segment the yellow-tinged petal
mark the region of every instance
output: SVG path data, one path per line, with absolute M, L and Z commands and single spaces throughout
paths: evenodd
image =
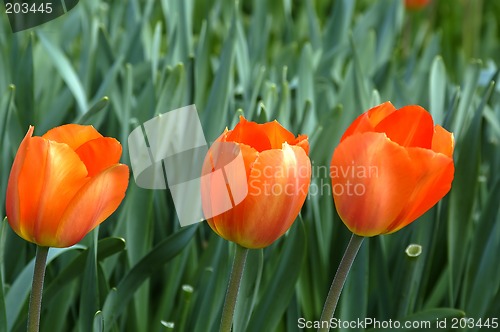
M 397 110 L 395 108 L 391 102 L 386 102 L 372 108 L 359 116 L 353 122 L 347 129 L 340 140 L 341 142 L 348 137 L 354 134 L 356 134 L 373 131 L 376 126 L 385 118 Z
M 27 133 L 21 143 L 19 147 L 10 173 L 6 195 L 6 211 L 9 223 L 15 232 L 19 234 L 20 232 L 20 201 L 18 185 L 18 179 L 28 151 L 29 142 L 33 134 L 34 127 L 30 126 Z
M 85 126 L 74 124 L 67 124 L 51 129 L 41 137 L 43 138 L 61 143 L 66 143 L 71 149 L 75 150 L 83 144 L 88 141 L 102 137 L 102 136 L 94 127 L 89 125 Z
M 441 126 L 436 125 L 434 129 L 434 134 L 432 140 L 432 149 L 434 152 L 441 153 L 449 157 L 452 157 L 454 149 L 454 139 L 453 134 L 449 132 Z
M 64 247 L 72 245 L 80 241 L 84 236 L 112 214 L 117 209 L 124 197 L 128 185 L 129 175 L 129 171 L 127 166 L 122 164 L 118 164 L 112 166 L 95 176 L 85 185 L 81 189 L 73 198 L 69 203 L 61 220 L 59 228 L 56 233 L 57 243 L 59 247 Z
M 290 145 L 298 146 L 302 148 L 305 151 L 306 155 L 309 155 L 309 152 L 310 148 L 307 135 L 298 135 L 298 136 Z
M 385 233 L 388 225 L 398 217 L 410 198 L 416 181 L 415 175 L 411 172 L 411 160 L 406 150 L 390 140 L 382 133 L 367 132 L 362 134 L 355 134 L 345 139 L 334 151 L 331 166 L 332 189 L 337 210 L 339 215 L 346 225 L 353 233 L 363 236 L 372 236 Z

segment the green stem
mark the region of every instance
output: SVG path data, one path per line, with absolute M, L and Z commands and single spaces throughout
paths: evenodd
M 321 328 L 317 330 L 324 332 L 329 330 L 328 326 L 331 318 L 332 318 L 336 308 L 341 292 L 350 269 L 360 247 L 363 241 L 364 237 L 353 234 L 350 240 L 339 266 L 326 299 L 321 317 Z
M 232 324 L 236 301 L 245 264 L 246 259 L 249 249 L 243 247 L 239 245 L 236 245 L 236 250 L 231 273 L 228 287 L 225 299 L 222 315 L 220 330 L 222 332 L 230 332 Z
M 39 330 L 40 317 L 42 296 L 44 277 L 45 273 L 46 263 L 49 247 L 37 246 L 33 278 L 31 295 L 30 298 L 28 318 L 28 332 L 38 332 Z

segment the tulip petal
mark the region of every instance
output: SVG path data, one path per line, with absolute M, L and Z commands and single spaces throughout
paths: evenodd
M 88 176 L 92 177 L 111 166 L 119 162 L 122 152 L 122 148 L 120 143 L 116 139 L 109 137 L 103 137 L 94 139 L 84 143 L 77 149 L 75 151 L 86 166 L 88 171 Z
M 21 143 L 12 166 L 6 194 L 6 212 L 9 223 L 15 232 L 19 234 L 20 232 L 20 200 L 18 184 L 18 180 L 21 173 L 22 167 L 25 161 L 26 155 L 28 152 L 29 142 L 33 134 L 34 127 L 30 126 L 27 133 Z
M 339 215 L 348 228 L 354 233 L 363 236 L 372 236 L 385 233 L 388 224 L 398 217 L 410 198 L 416 182 L 415 175 L 407 170 L 412 170 L 411 161 L 405 149 L 387 138 L 385 134 L 368 132 L 361 134 L 356 134 L 347 138 L 335 149 L 331 163 L 330 173 L 332 180 L 332 189 L 337 210 Z
M 18 177 L 18 193 L 20 200 L 20 219 L 19 235 L 32 242 L 45 246 L 58 246 L 57 240 L 53 237 L 63 214 L 69 202 L 73 197 L 88 180 L 86 167 L 76 154 L 68 145 L 47 140 L 40 137 L 33 137 L 29 139 L 21 170 Z
M 454 175 L 454 168 L 453 159 L 443 154 L 419 148 L 411 148 L 407 150 L 411 160 L 412 170 L 407 170 L 416 175 L 416 181 L 412 194 L 409 198 L 406 206 L 392 224 L 388 226 L 388 233 L 394 232 L 404 227 L 412 222 L 422 215 L 431 208 L 449 192 Z
M 307 155 L 309 155 L 310 148 L 307 135 L 298 135 L 298 137 L 294 140 L 292 141 L 290 145 L 299 146 L 302 148 L 303 148 Z
M 247 121 L 244 117 L 240 117 L 240 122 L 236 125 L 234 129 L 228 132 L 226 136 L 226 141 L 231 142 L 235 142 L 245 144 L 255 149 L 259 152 L 271 149 L 271 143 L 265 131 L 261 127 L 260 125 L 254 122 Z
M 259 153 L 254 149 L 246 145 L 232 142 L 215 142 L 210 148 L 204 161 L 202 168 L 201 186 L 202 194 L 202 205 L 204 214 L 207 219 L 220 214 L 230 209 L 236 204 L 240 203 L 246 196 L 248 191 L 247 185 L 250 174 L 251 168 Z
M 256 149 L 248 145 L 230 141 L 227 140 L 225 133 L 219 137 L 210 148 L 207 154 L 208 158 L 205 159 L 202 169 L 202 175 L 208 174 L 208 173 L 225 166 L 233 160 L 240 152 L 244 160 L 247 177 L 250 175 L 250 170 L 258 155 L 259 154 Z
M 451 158 L 453 153 L 454 147 L 454 139 L 453 134 L 449 132 L 441 126 L 436 125 L 434 129 L 434 134 L 432 140 L 432 150 L 437 153 L 441 153 Z
M 372 108 L 366 112 L 359 116 L 354 121 L 347 129 L 340 140 L 342 142 L 346 138 L 352 135 L 357 133 L 361 133 L 373 131 L 376 126 L 385 118 L 391 114 L 396 111 L 396 109 L 391 102 L 386 102 Z
M 57 231 L 56 236 L 59 246 L 64 247 L 72 245 L 80 241 L 84 236 L 112 214 L 118 207 L 123 199 L 128 185 L 129 173 L 128 167 L 122 164 L 118 164 L 110 167 L 94 177 L 82 187 L 69 204 L 61 220 L 59 229 Z
M 265 133 L 269 140 L 271 145 L 271 149 L 281 149 L 284 142 L 286 142 L 290 144 L 295 140 L 295 136 L 289 131 L 282 126 L 279 122 L 275 120 L 276 121 L 268 122 L 263 124 L 259 124 Z
M 405 0 L 405 7 L 409 10 L 417 10 L 421 9 L 426 6 L 427 6 L 430 0 Z
M 61 143 L 66 143 L 71 149 L 75 150 L 83 144 L 88 141 L 102 137 L 102 136 L 94 127 L 89 125 L 85 126 L 76 124 L 67 124 L 51 129 L 41 137 L 43 138 Z
M 284 144 L 283 149 L 274 149 L 260 153 L 252 168 L 248 184 L 248 195 L 243 201 L 232 209 L 207 221 L 213 230 L 225 239 L 235 242 L 247 248 L 260 248 L 268 246 L 287 231 L 299 213 L 307 195 L 310 182 L 311 170 L 310 161 L 303 148 Z
M 415 105 L 410 105 L 402 108 L 384 118 L 375 128 L 376 133 L 377 132 L 385 133 L 389 139 L 404 147 L 420 147 L 430 149 L 432 144 L 432 140 L 434 129 L 433 121 L 431 116 L 426 110 L 419 106 Z

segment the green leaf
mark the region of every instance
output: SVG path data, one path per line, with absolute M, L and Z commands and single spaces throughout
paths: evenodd
M 296 104 L 296 108 L 297 110 L 295 122 L 300 124 L 300 130 L 307 133 L 313 133 L 317 122 L 316 118 L 314 86 L 314 76 L 315 67 L 314 69 L 313 51 L 310 44 L 306 44 L 301 53 L 299 68 Z M 309 113 L 305 111 L 309 109 Z
M 445 107 L 446 93 L 446 70 L 441 56 L 437 56 L 432 63 L 429 86 L 430 112 L 436 124 L 443 124 L 444 118 Z
M 495 300 L 498 296 L 493 290 L 498 288 L 500 284 L 500 264 L 492 264 L 497 258 L 500 247 L 500 229 L 498 221 L 499 214 L 498 203 L 498 197 L 500 197 L 500 180 L 497 180 L 492 188 L 477 225 L 471 245 L 469 263 L 467 268 L 465 281 L 468 291 L 468 295 L 464 302 L 466 311 L 469 317 L 486 317 L 487 312 Z
M 34 116 L 35 112 L 32 111 L 38 107 L 38 103 L 35 103 L 34 88 L 34 68 L 33 47 L 34 39 L 31 33 L 28 38 L 27 46 L 19 45 L 21 39 L 14 38 L 14 44 L 15 46 L 12 53 L 14 66 L 14 71 L 12 74 L 12 83 L 16 88 L 16 105 L 21 112 L 18 113 L 22 125 L 32 124 L 36 120 Z
M 179 62 L 175 67 L 171 69 L 167 69 L 168 77 L 163 86 L 161 91 L 158 96 L 158 102 L 155 110 L 155 114 L 162 114 L 174 109 L 179 108 L 186 105 L 185 90 L 186 92 L 186 70 L 183 64 Z
M 74 321 L 67 319 L 73 315 L 71 315 L 71 310 L 77 302 L 80 291 L 80 287 L 76 284 L 73 284 L 61 290 L 54 299 L 52 303 L 56 303 L 58 305 L 48 305 L 44 298 L 42 300 L 42 308 L 51 308 L 48 310 L 44 310 L 40 322 L 41 326 L 40 331 L 67 332 Z M 27 315 L 20 320 L 18 320 L 14 329 L 16 331 L 23 331 L 26 326 L 27 319 Z M 61 319 L 61 317 L 65 317 L 66 319 Z
M 3 283 L 4 278 L 2 269 L 0 269 L 0 331 L 7 331 L 7 317 L 5 300 L 4 293 L 4 281 Z
M 330 15 L 328 15 L 328 21 L 324 33 L 324 40 L 323 42 L 325 50 L 329 50 L 346 46 L 348 33 L 350 29 L 350 25 L 354 12 L 356 1 L 348 0 L 339 0 L 334 2 Z
M 242 92 L 246 101 L 250 96 L 249 92 L 254 82 L 252 82 L 251 71 L 252 67 L 250 63 L 249 55 L 248 44 L 244 30 L 240 19 L 236 24 L 235 53 L 235 64 L 239 77 Z
M 187 245 L 196 232 L 197 225 L 184 228 L 160 242 L 127 273 L 117 286 L 116 290 L 109 294 L 104 304 L 102 312 L 104 316 L 105 330 L 109 331 L 114 324 L 114 322 L 126 307 L 134 295 L 135 291 L 154 273 L 161 267 L 181 252 Z
M 81 331 L 90 331 L 94 323 L 93 315 L 98 311 L 99 305 L 99 298 L 97 282 L 97 257 L 98 235 L 98 231 L 99 227 L 98 227 L 91 232 L 92 242 L 87 250 L 87 256 L 82 278 L 81 287 L 80 307 L 79 316 L 79 327 Z
M 209 74 L 209 46 L 208 25 L 207 21 L 204 20 L 202 24 L 201 30 L 199 34 L 199 40 L 198 44 L 196 48 L 194 60 L 194 75 L 196 78 L 193 83 L 195 92 L 194 101 L 198 108 L 201 110 L 205 108 L 207 91 L 207 84 L 209 80 L 210 75 Z
M 57 294 L 61 291 L 63 287 L 83 274 L 86 262 L 87 261 L 88 249 L 82 251 L 79 255 L 70 261 L 65 266 L 50 283 L 46 283 L 44 291 L 44 303 L 49 304 Z M 99 241 L 97 251 L 97 259 L 99 262 L 110 256 L 125 250 L 125 241 L 121 238 L 105 238 Z
M 256 104 L 258 97 L 262 84 L 266 70 L 264 66 L 261 66 L 256 69 L 257 73 L 257 75 L 256 79 L 252 82 L 252 93 L 248 100 L 247 100 L 245 108 L 245 114 L 248 119 L 253 119 L 256 107 Z M 274 118 L 278 117 L 279 116 L 275 115 Z
M 248 324 L 248 331 L 274 331 L 278 325 L 290 302 L 294 293 L 295 288 L 306 253 L 306 237 L 303 223 L 295 222 L 287 235 L 282 242 L 283 246 L 278 264 L 273 268 L 272 277 L 268 283 L 263 285 L 262 295 L 259 302 L 256 306 Z
M 358 109 L 362 112 L 366 111 L 370 107 L 369 103 L 370 99 L 370 90 L 368 85 L 368 81 L 364 79 L 363 67 L 361 62 L 360 57 L 357 46 L 352 36 L 350 39 L 353 56 L 353 75 L 354 93 L 356 100 L 356 105 Z
M 271 19 L 269 16 L 269 2 L 264 0 L 255 1 L 255 5 L 250 24 L 249 35 L 249 45 L 250 61 L 252 64 L 261 63 L 265 63 L 266 51 L 268 49 L 269 43 Z
M 31 285 L 34 267 L 34 257 L 18 276 L 7 293 L 6 299 L 7 327 L 10 332 L 22 309 L 31 289 Z M 51 248 L 47 258 L 47 265 L 57 257 L 68 251 L 85 249 L 85 247 L 78 244 L 68 248 Z
M 72 92 L 77 102 L 81 114 L 85 113 L 88 109 L 88 105 L 86 93 L 81 81 L 74 69 L 69 60 L 59 47 L 53 44 L 45 35 L 41 30 L 37 30 L 37 34 L 48 55 L 50 60 L 66 83 L 68 87 Z
M 191 313 L 191 321 L 187 329 L 189 331 L 217 331 L 220 325 L 222 308 L 229 278 L 230 268 L 230 263 L 228 247 L 228 242 L 213 233 L 208 244 L 208 245 L 199 261 L 198 268 L 195 281 L 189 283 L 195 285 L 195 295 L 194 304 Z
M 0 137 L 0 146 L 3 146 L 3 143 L 7 135 L 7 127 L 9 115 L 14 101 L 16 87 L 14 85 L 10 85 L 8 90 L 0 100 L 0 128 L 1 132 Z
M 481 146 L 481 142 L 482 114 L 487 101 L 493 90 L 494 85 L 490 85 L 489 89 L 485 93 L 482 101 L 475 113 L 472 122 L 465 133 L 463 139 L 458 141 L 463 143 L 458 151 L 458 158 L 456 158 L 456 164 L 460 166 L 456 168 L 455 177 L 450 195 L 449 215 L 448 224 L 448 255 L 451 267 L 450 280 L 450 303 L 454 304 L 460 289 L 460 281 L 463 275 L 463 270 L 466 259 L 466 254 L 469 249 L 471 230 L 471 223 L 474 201 L 470 196 L 470 193 L 475 193 L 477 188 Z
M 206 137 L 208 141 L 213 141 L 223 130 L 227 121 L 227 113 L 230 94 L 232 90 L 232 73 L 236 44 L 237 26 L 236 22 L 237 18 L 236 10 L 235 9 L 229 30 L 228 35 L 225 40 L 221 56 L 219 62 L 219 68 L 215 76 L 214 82 L 211 88 L 207 104 L 203 113 L 203 120 Z
M 462 84 L 463 91 L 461 92 L 458 107 L 454 113 L 454 120 L 453 126 L 451 131 L 454 133 L 457 138 L 461 138 L 467 127 L 464 125 L 467 119 L 472 102 L 474 97 L 474 93 L 476 88 L 479 76 L 480 71 L 481 63 L 480 61 L 473 61 L 467 68 L 465 74 L 464 80 Z
M 92 332 L 103 332 L 104 330 L 104 324 L 103 315 L 101 311 L 97 311 L 94 317 L 93 322 Z
M 88 124 L 93 116 L 97 114 L 102 110 L 106 108 L 109 104 L 109 98 L 106 96 L 100 100 L 85 113 L 78 118 L 75 122 L 75 123 L 82 124 Z

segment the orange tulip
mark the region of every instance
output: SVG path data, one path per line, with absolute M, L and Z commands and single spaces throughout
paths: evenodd
M 19 148 L 12 167 L 7 188 L 6 205 L 8 221 L 14 231 L 22 238 L 43 247 L 68 247 L 78 242 L 88 233 L 113 213 L 124 198 L 128 183 L 128 166 L 118 163 L 122 152 L 121 144 L 114 138 L 104 137 L 91 126 L 68 124 L 51 130 L 41 137 L 32 137 L 35 127 L 30 127 Z
M 405 7 L 410 10 L 418 10 L 423 8 L 427 6 L 430 2 L 430 0 L 405 0 Z
M 247 248 L 262 248 L 268 246 L 285 233 L 291 226 L 299 213 L 307 195 L 311 176 L 311 164 L 308 156 L 309 148 L 307 136 L 303 135 L 295 136 L 276 121 L 263 124 L 248 121 L 240 116 L 240 121 L 233 130 L 226 129 L 209 150 L 203 168 L 203 173 L 206 174 L 222 168 L 238 155 L 242 156 L 243 161 L 240 168 L 229 171 L 226 182 L 221 185 L 211 180 L 207 183 L 202 179 L 202 197 L 203 209 L 209 225 L 221 237 Z M 247 194 L 240 202 L 236 202 L 232 208 L 220 214 L 213 216 L 214 207 L 220 206 L 228 190 L 232 191 L 234 196 L 236 191 L 243 191 Z
M 348 228 L 354 233 L 361 236 L 371 236 L 395 232 L 414 221 L 438 202 L 450 189 L 454 174 L 454 165 L 452 157 L 454 146 L 453 134 L 438 125 L 434 126 L 431 115 L 420 106 L 405 106 L 397 111 L 389 101 L 371 109 L 357 118 L 345 132 L 333 154 L 330 169 L 334 199 L 338 214 Z

